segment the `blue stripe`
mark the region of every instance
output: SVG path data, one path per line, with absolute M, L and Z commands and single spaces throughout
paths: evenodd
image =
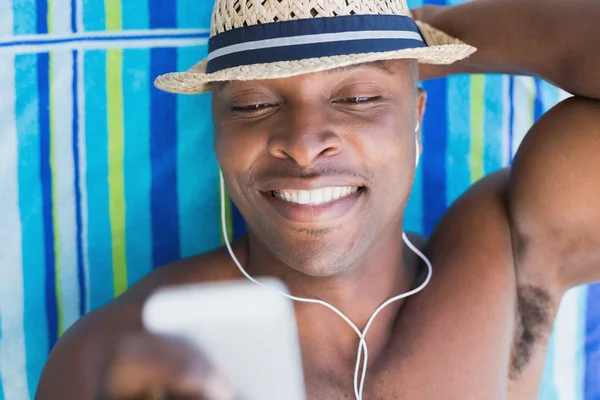
M 146 49 L 123 50 L 123 84 L 124 118 L 124 168 L 125 172 L 124 176 L 126 213 L 126 251 L 128 283 L 132 285 L 152 270 L 152 247 L 151 208 L 148 193 L 151 184 L 150 139 L 150 85 L 152 80 L 149 74 L 150 60 L 150 51 Z
M 504 102 L 503 94 L 504 92 L 504 76 L 500 75 L 485 75 L 485 99 L 484 122 L 484 167 L 486 175 L 503 167 L 502 140 L 503 130 Z
M 11 40 L 13 41 L 0 42 L 0 48 L 7 47 L 24 46 L 31 45 L 35 46 L 40 45 L 52 45 L 68 43 L 109 41 L 123 41 L 158 40 L 166 40 L 201 39 L 208 39 L 209 35 L 209 32 L 200 31 L 193 33 L 183 33 L 173 32 L 173 34 L 157 34 L 121 35 L 118 34 L 102 36 L 92 36 L 94 35 L 75 37 L 68 37 L 56 39 L 27 40 L 23 39 Z
M 411 39 L 371 39 L 367 40 L 354 40 L 279 47 L 267 48 L 238 52 L 219 57 L 208 62 L 207 67 L 207 72 L 210 73 L 225 69 L 243 65 L 297 60 L 342 55 L 393 51 L 414 48 L 425 47 L 424 43 L 420 41 Z
M 72 83 L 73 109 L 72 134 L 74 169 L 74 190 L 75 196 L 76 236 L 77 266 L 79 293 L 80 316 L 85 314 L 86 301 L 87 297 L 86 290 L 86 280 L 83 257 L 83 238 L 82 215 L 81 199 L 79 145 L 79 120 L 78 97 L 78 52 L 73 50 L 73 79 Z
M 84 29 L 87 31 L 101 31 L 105 30 L 105 19 L 106 21 L 104 0 L 85 0 L 83 10 L 83 17 Z
M 542 95 L 541 85 L 541 81 L 538 77 L 534 79 L 535 88 L 534 111 L 534 122 L 540 119 L 545 112 L 544 107 Z
M 48 13 L 47 0 L 36 0 L 35 2 L 37 6 L 37 20 L 36 18 L 37 32 L 39 34 L 44 34 L 48 33 L 48 28 L 47 23 Z
M 423 199 L 423 228 L 426 235 L 430 235 L 438 221 L 445 211 L 447 203 L 446 198 L 446 180 L 445 169 L 447 138 L 447 124 L 446 101 L 447 84 L 445 79 L 437 79 L 423 83 L 430 99 L 424 121 L 424 150 L 422 159 L 423 175 L 423 193 L 427 194 Z
M 42 269 L 45 264 L 44 241 L 44 223 L 40 157 L 40 139 L 38 81 L 29 71 L 36 71 L 38 59 L 37 55 L 20 55 L 15 57 L 16 80 L 18 87 L 16 103 L 17 129 L 19 140 L 18 157 L 19 167 L 19 207 L 21 214 L 22 246 L 22 267 L 24 291 L 24 325 L 29 393 L 35 393 L 36 387 L 48 354 L 49 347 L 45 303 L 45 275 Z
M 588 297 L 586 317 L 587 322 L 586 333 L 586 343 L 585 352 L 586 356 L 585 365 L 585 400 L 595 400 L 600 399 L 600 305 L 600 284 L 590 285 L 588 292 Z
M 86 92 L 85 102 L 86 156 L 86 183 L 88 207 L 88 258 L 90 286 L 89 290 L 90 308 L 95 309 L 113 299 L 112 240 L 109 211 L 108 166 L 108 135 L 107 130 L 106 51 L 87 51 L 84 56 L 84 85 Z
M 452 204 L 471 184 L 470 160 L 471 118 L 470 111 L 471 107 L 470 100 L 471 77 L 468 75 L 461 75 L 451 77 L 447 79 L 447 92 L 447 108 L 445 112 L 448 118 L 447 125 L 447 139 L 446 162 L 445 166 L 442 171 L 445 171 L 447 183 L 446 188 L 447 198 L 446 196 L 447 205 Z M 436 97 L 434 101 L 439 101 Z
M 234 240 L 244 236 L 246 234 L 247 228 L 246 223 L 241 214 L 238 208 L 232 203 L 231 212 L 232 216 L 233 234 Z
M 151 87 L 151 115 L 150 150 L 152 165 L 151 211 L 152 218 L 153 258 L 153 267 L 158 267 L 178 259 L 180 254 L 178 202 L 177 189 L 177 122 L 176 97 Z M 150 0 L 150 29 L 176 28 L 176 3 L 157 0 Z M 168 72 L 176 71 L 177 65 L 177 50 L 169 47 L 159 49 L 151 49 L 151 64 L 150 69 L 151 77 L 155 77 Z
M 78 31 L 77 26 L 77 11 L 78 13 L 77 4 L 77 0 L 71 0 L 71 29 L 74 33 Z
M 508 145 L 509 155 L 510 164 L 512 165 L 514 154 L 514 143 L 513 145 L 514 137 L 515 111 L 514 97 L 515 85 L 515 79 L 512 75 L 509 78 L 509 141 Z
M 13 31 L 15 35 L 20 35 L 37 34 L 37 7 L 36 3 L 29 0 L 12 0 L 13 14 Z
M 58 329 L 58 318 L 55 268 L 53 213 L 52 184 L 52 176 L 50 160 L 51 152 L 50 142 L 51 140 L 49 106 L 49 56 L 46 52 L 38 55 L 37 75 L 38 81 L 39 101 L 38 106 L 40 133 L 40 176 L 42 184 L 43 220 L 45 241 L 44 239 L 46 282 L 46 310 L 49 329 L 48 336 L 50 350 L 57 341 Z

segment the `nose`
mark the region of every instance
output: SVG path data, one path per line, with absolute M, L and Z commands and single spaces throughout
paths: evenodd
M 335 129 L 325 116 L 321 106 L 320 110 L 313 108 L 288 112 L 274 136 L 269 140 L 269 152 L 273 157 L 284 160 L 290 160 L 302 167 L 308 167 L 320 158 L 334 156 L 340 153 L 342 149 L 342 139 L 335 131 Z

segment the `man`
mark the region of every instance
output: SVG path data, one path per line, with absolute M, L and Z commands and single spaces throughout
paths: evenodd
M 263 18 L 276 10 L 308 19 L 335 7 L 377 10 L 361 14 L 396 14 L 410 31 L 412 24 L 401 16 L 405 6 L 401 0 L 341 1 L 267 0 L 241 11 L 238 2 L 218 1 L 213 22 L 213 58 L 189 73 L 165 76 L 157 84 L 167 90 L 194 93 L 212 89 L 216 154 L 232 199 L 248 222 L 249 236 L 233 244 L 233 252 L 251 276 L 268 275 L 282 279 L 296 296 L 322 299 L 343 311 L 361 330 L 379 304 L 416 286 L 423 268 L 414 254 L 402 245 L 402 221 L 415 170 L 415 135 L 425 109 L 425 94 L 417 90 L 417 59 L 421 61 L 422 78 L 458 73 L 499 72 L 540 76 L 577 96 L 556 106 L 532 128 L 521 147 L 512 168 L 493 174 L 474 186 L 450 208 L 431 237 L 421 245 L 434 267 L 433 279 L 421 293 L 388 306 L 377 317 L 368 334 L 369 364 L 364 399 L 533 399 L 537 397 L 550 329 L 562 296 L 571 287 L 600 280 L 600 102 L 600 27 L 600 3 L 595 0 L 481 0 L 453 7 L 428 7 L 414 11 L 413 16 L 479 49 L 476 54 L 451 66 L 424 66 L 427 62 L 448 63 L 465 57 L 473 50 L 419 24 L 431 47 L 423 51 L 410 33 L 392 45 L 374 40 L 378 56 L 370 57 L 357 38 L 351 43 L 361 62 L 343 52 L 347 43 L 309 47 L 295 42 L 295 57 L 306 50 L 309 60 L 286 59 L 282 49 L 246 47 L 253 28 L 236 17 L 261 10 Z M 177 398 L 229 398 L 229 391 L 200 356 L 180 344 L 143 334 L 139 311 L 150 292 L 163 285 L 239 279 L 243 277 L 226 250 L 220 249 L 155 271 L 114 302 L 82 319 L 63 337 L 51 355 L 39 386 L 38 399 L 144 398 L 157 390 Z M 296 310 L 308 397 L 312 399 L 354 398 L 352 378 L 358 340 L 354 330 L 324 306 L 297 303 Z M 361 13 L 348 12 L 344 17 L 330 15 L 330 28 Z M 431 45 L 443 37 L 449 47 Z M 295 28 L 279 18 L 276 26 Z M 333 51 L 315 56 L 314 51 Z

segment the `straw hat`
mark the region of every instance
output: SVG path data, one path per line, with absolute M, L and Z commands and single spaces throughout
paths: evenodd
M 221 81 L 269 79 L 287 77 L 373 61 L 410 58 L 426 64 L 449 64 L 470 56 L 476 49 L 424 23 L 412 19 L 405 0 L 216 0 L 212 21 L 208 57 L 185 72 L 162 75 L 154 81 L 157 88 L 171 93 L 194 94 L 210 91 L 209 83 Z

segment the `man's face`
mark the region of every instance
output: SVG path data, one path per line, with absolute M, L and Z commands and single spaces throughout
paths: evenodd
M 309 276 L 330 276 L 358 266 L 377 241 L 397 237 L 402 230 L 402 217 L 411 190 L 415 168 L 415 126 L 421 117 L 425 100 L 417 91 L 416 61 L 400 60 L 316 73 L 289 78 L 258 81 L 235 81 L 216 87 L 213 96 L 213 109 L 215 128 L 215 151 L 231 197 L 247 222 L 250 233 L 286 265 Z

